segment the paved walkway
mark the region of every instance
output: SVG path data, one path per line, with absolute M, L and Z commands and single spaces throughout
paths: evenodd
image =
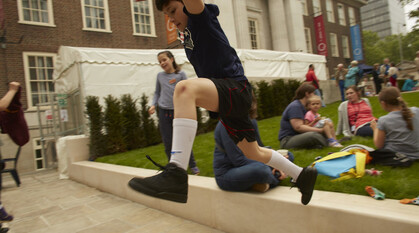
M 58 180 L 58 174 L 54 169 L 21 176 L 21 186 L 17 188 L 11 176 L 3 175 L 2 202 L 8 212 L 16 218 L 8 224 L 10 233 L 26 233 L 30 232 L 37 233 L 105 233 L 134 233 L 138 232 L 145 233 L 163 232 L 178 233 L 192 232 L 213 233 L 219 233 L 220 231 L 156 210 L 147 207 L 143 205 L 108 194 L 82 184 L 69 180 Z

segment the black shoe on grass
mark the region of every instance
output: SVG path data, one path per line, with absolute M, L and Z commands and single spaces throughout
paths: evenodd
M 298 187 L 302 195 L 301 200 L 302 204 L 306 205 L 310 202 L 314 188 L 317 176 L 317 172 L 316 168 L 312 167 L 305 167 L 300 174 L 297 179 L 295 186 Z
M 148 155 L 147 157 L 157 166 L 164 170 L 157 175 L 145 178 L 133 178 L 129 181 L 128 185 L 133 189 L 144 194 L 155 197 L 176 202 L 185 203 L 187 202 L 188 186 L 188 176 L 185 170 L 179 167 L 173 163 L 169 163 L 164 167 L 159 164 L 155 163 Z

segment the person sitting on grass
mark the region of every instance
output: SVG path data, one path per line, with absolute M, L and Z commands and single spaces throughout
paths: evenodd
M 143 194 L 162 199 L 183 203 L 187 203 L 188 187 L 188 176 L 186 171 L 198 125 L 196 107 L 201 107 L 218 114 L 220 120 L 228 132 L 231 138 L 247 158 L 261 162 L 282 171 L 292 177 L 301 194 L 301 204 L 306 205 L 310 202 L 317 177 L 317 169 L 310 167 L 299 167 L 274 150 L 258 146 L 256 139 L 256 134 L 249 116 L 249 111 L 252 101 L 252 87 L 244 73 L 242 64 L 235 50 L 230 44 L 217 18 L 220 13 L 218 6 L 211 4 L 206 4 L 201 0 L 156 0 L 157 9 L 164 12 L 183 35 L 183 44 L 186 54 L 196 73 L 199 78 L 183 80 L 176 85 L 173 99 L 174 103 L 173 138 L 170 162 L 165 166 L 158 165 L 164 171 L 154 176 L 148 177 L 133 177 L 128 184 L 131 188 Z
M 251 190 L 259 192 L 265 192 L 270 188 L 276 187 L 281 181 L 287 177 L 285 173 L 272 168 L 267 165 L 257 161 L 248 159 L 236 145 L 230 137 L 221 122 L 218 122 L 214 132 L 215 144 L 213 166 L 216 183 L 222 190 L 231 191 L 244 191 Z M 259 134 L 256 118 L 257 116 L 257 106 L 255 98 L 253 98 L 252 105 L 249 114 L 256 132 L 257 142 L 260 147 L 264 147 Z M 294 161 L 292 154 L 287 154 L 286 156 L 290 161 Z
M 361 94 L 357 86 L 353 85 L 346 90 L 346 96 L 348 100 L 340 104 L 338 108 L 338 122 L 336 134 L 337 135 L 343 134 L 346 137 L 356 136 L 373 137 L 373 131 L 370 126 L 370 122 L 376 119 L 373 115 L 371 106 L 369 100 L 366 98 L 361 98 Z
M 294 100 L 287 106 L 282 115 L 280 123 L 280 130 L 278 135 L 278 139 L 280 142 L 281 148 L 287 149 L 294 148 L 307 148 L 305 149 L 327 147 L 328 143 L 323 134 L 324 132 L 324 128 L 318 128 L 304 124 L 304 119 L 307 112 L 305 107 L 310 97 L 314 96 L 315 87 L 309 84 L 303 83 L 295 92 Z
M 375 146 L 379 149 L 383 148 L 394 152 L 398 152 L 404 154 L 410 158 L 415 160 L 419 159 L 419 107 L 413 107 L 409 108 L 406 103 L 402 98 L 397 87 L 387 87 L 382 90 L 378 97 L 382 108 L 389 113 L 386 115 L 379 118 L 377 123 L 375 120 L 370 123 L 374 131 L 374 136 L 373 138 Z
M 322 128 L 324 129 L 324 133 L 327 137 L 328 142 L 330 147 L 343 147 L 336 139 L 335 131 L 333 123 L 331 119 L 322 117 L 320 115 L 318 112 L 321 107 L 321 100 L 319 96 L 315 95 L 309 98 L 307 104 L 307 108 L 308 110 L 304 118 L 304 124 L 305 124 L 312 127 L 318 128 Z
M 419 89 L 415 86 L 418 84 L 418 81 L 413 79 L 415 76 L 413 75 L 409 75 L 409 78 L 405 80 L 404 85 L 403 83 L 402 91 L 413 91 Z

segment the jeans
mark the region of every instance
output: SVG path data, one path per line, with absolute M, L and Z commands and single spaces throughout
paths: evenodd
M 319 89 L 316 89 L 314 92 L 314 94 L 320 97 L 321 97 L 322 107 L 325 107 L 326 106 L 323 100 L 323 98 Z
M 168 110 L 160 108 L 158 109 L 159 127 L 159 128 L 163 143 L 164 143 L 165 151 L 167 157 L 170 162 L 172 143 L 173 131 L 173 127 L 174 111 L 172 110 Z M 189 163 L 189 167 L 191 168 L 196 167 L 196 162 L 194 158 L 193 152 L 191 150 L 191 153 Z
M 356 130 L 356 136 L 371 137 L 373 136 L 373 131 L 370 125 L 370 123 L 368 123 L 361 127 Z
M 215 178 L 218 185 L 222 190 L 231 191 L 246 191 L 250 189 L 254 184 L 268 183 L 272 187 L 277 186 L 281 181 L 273 175 L 270 167 L 260 162 L 255 161 L 242 166 L 229 169 L 228 172 L 220 176 L 216 176 Z
M 341 95 L 341 98 L 342 102 L 345 101 L 345 88 L 344 84 L 346 82 L 343 80 L 339 80 L 339 87 Z

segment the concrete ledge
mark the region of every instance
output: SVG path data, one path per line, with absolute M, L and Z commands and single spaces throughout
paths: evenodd
M 149 197 L 130 189 L 127 184 L 133 176 L 144 177 L 156 174 L 156 170 L 152 170 L 85 161 L 71 163 L 69 170 L 70 178 L 79 182 L 113 194 L 177 216 L 227 232 L 337 232 L 349 233 L 360 232 L 405 232 L 419 232 L 419 206 L 399 204 L 398 200 L 390 200 L 378 201 L 366 196 L 352 195 L 319 191 L 315 191 L 312 200 L 308 206 L 300 205 L 300 194 L 296 188 L 292 189 L 288 187 L 278 187 L 263 194 L 247 192 L 243 193 L 221 191 L 213 178 L 196 176 L 189 176 L 189 196 L 187 204 L 181 204 Z

